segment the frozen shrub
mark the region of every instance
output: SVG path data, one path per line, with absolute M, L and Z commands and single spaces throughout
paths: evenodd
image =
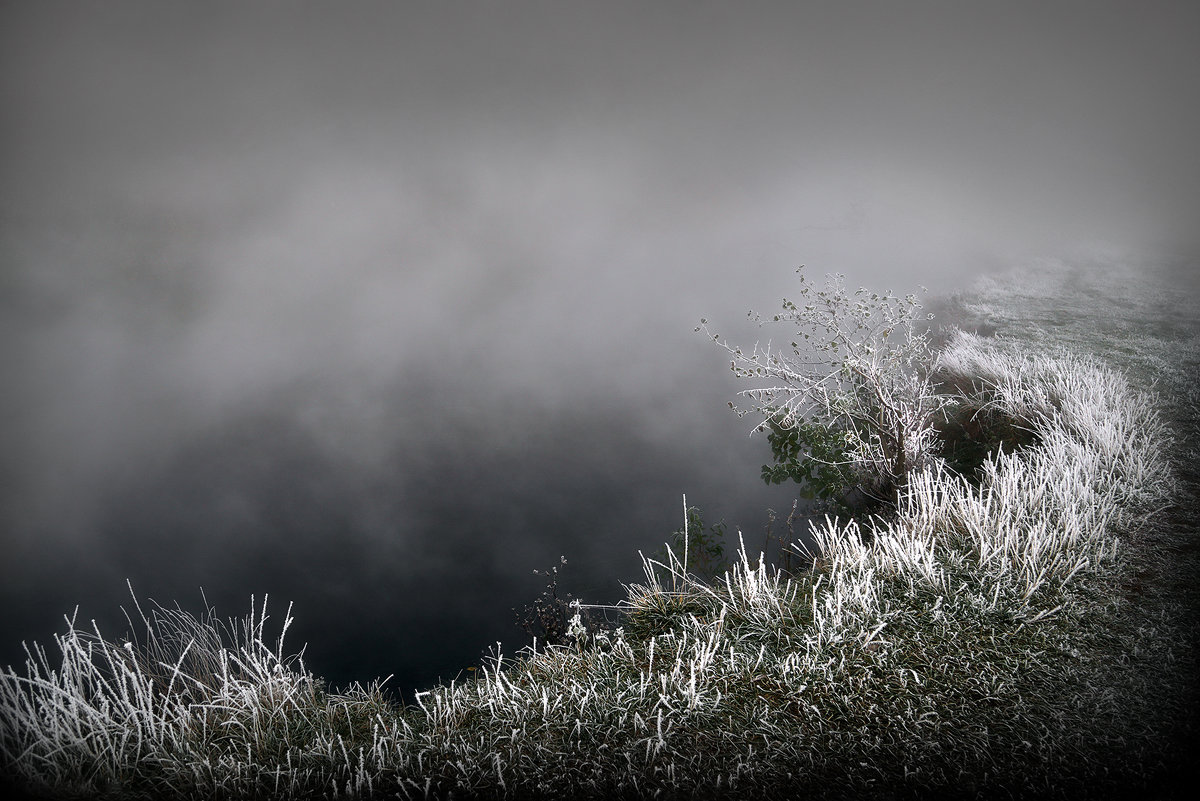
M 737 412 L 762 417 L 753 430 L 767 431 L 776 466 L 763 468 L 764 480 L 776 483 L 790 478 L 808 487 L 816 498 L 845 501 L 859 495 L 868 501 L 894 504 L 911 474 L 929 465 L 938 448 L 935 424 L 954 399 L 939 393 L 927 369 L 933 359 L 927 320 L 915 295 L 900 297 L 860 289 L 848 291 L 841 276 L 830 276 L 823 288 L 810 282 L 800 268 L 798 301 L 784 299 L 781 311 L 767 318 L 751 311 L 752 321 L 786 327 L 785 345 L 769 341 L 746 350 L 722 340 L 703 319 L 696 331 L 703 331 L 729 353 L 731 370 L 740 378 L 763 384 L 739 393 L 751 403 Z

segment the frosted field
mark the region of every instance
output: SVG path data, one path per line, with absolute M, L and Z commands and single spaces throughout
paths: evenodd
M 700 582 L 677 553 L 644 562 L 645 576 L 628 587 L 619 629 L 589 628 L 582 608 L 565 643 L 511 654 L 500 647 L 465 679 L 418 694 L 416 704 L 399 709 L 376 682 L 341 694 L 327 692 L 284 638 L 289 619 L 275 599 L 252 602 L 249 617 L 223 623 L 210 613 L 129 605 L 131 639 L 125 640 L 76 620 L 48 646 L 29 646 L 29 661 L 0 674 L 0 736 L 6 773 L 23 786 L 56 796 L 235 797 L 919 797 L 938 792 L 987 797 L 1109 798 L 1116 792 L 1166 792 L 1184 748 L 1188 711 L 1194 709 L 1195 629 L 1187 609 L 1194 600 L 1196 473 L 1198 339 L 1185 294 L 1114 269 L 1038 264 L 1026 273 L 998 277 L 937 309 L 942 319 L 989 335 L 949 332 L 935 369 L 966 411 L 992 414 L 1029 434 L 1020 444 L 997 448 L 970 474 L 957 475 L 940 460 L 912 478 L 892 519 L 828 520 L 811 532 L 818 545 L 813 566 L 788 575 L 743 546 L 721 579 Z

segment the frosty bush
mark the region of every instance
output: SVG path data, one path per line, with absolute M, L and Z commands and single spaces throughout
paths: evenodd
M 934 356 L 922 307 L 913 293 L 902 298 L 861 288 L 849 293 L 841 275 L 828 276 L 824 288 L 811 283 L 799 268 L 799 301 L 783 300 L 781 311 L 768 319 L 752 311 L 748 316 L 760 325 L 779 324 L 789 327 L 788 345 L 757 344 L 748 352 L 725 341 L 702 320 L 697 330 L 705 332 L 731 355 L 730 368 L 739 378 L 769 383 L 738 393 L 751 401 L 749 409 L 730 404 L 740 415 L 762 415 L 754 431 L 767 431 L 776 466 L 763 468 L 763 478 L 773 484 L 790 478 L 807 486 L 812 497 L 844 501 L 858 492 L 867 500 L 894 505 L 910 474 L 927 466 L 937 450 L 936 420 L 956 401 L 938 392 L 928 370 Z

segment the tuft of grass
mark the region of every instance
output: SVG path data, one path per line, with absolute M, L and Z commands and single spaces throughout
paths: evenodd
M 292 620 L 289 609 L 277 639 L 268 645 L 266 599 L 241 621 L 219 621 L 210 609 L 200 616 L 155 605 L 145 614 L 135 596 L 140 636 L 120 641 L 106 639 L 95 625 L 85 629 L 74 616 L 67 619 L 67 631 L 55 638 L 58 660 L 37 644 L 29 646 L 23 675 L 10 668 L 0 674 L 0 741 L 6 771 L 17 776 L 29 790 L 55 797 L 154 797 L 177 798 L 275 796 L 299 797 L 338 786 L 370 786 L 374 770 L 362 748 L 383 720 L 390 727 L 405 725 L 377 684 L 333 696 L 304 667 L 301 654 L 286 654 L 282 640 Z

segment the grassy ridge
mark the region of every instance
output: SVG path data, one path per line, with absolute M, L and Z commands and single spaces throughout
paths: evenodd
M 1168 508 L 1193 486 L 1168 457 L 1188 452 L 1164 421 L 1155 396 L 1110 367 L 1079 347 L 1065 353 L 1036 337 L 1036 323 L 1024 321 L 1033 335 L 1020 341 L 955 334 L 937 363 L 941 381 L 959 389 L 962 409 L 992 413 L 1032 435 L 1016 447 L 993 449 L 969 475 L 939 463 L 912 479 L 893 520 L 828 520 L 813 532 L 820 551 L 812 568 L 789 576 L 744 551 L 720 581 L 700 582 L 670 552 L 663 563 L 645 559 L 645 580 L 628 588 L 623 628 L 592 632 L 576 621 L 569 645 L 496 657 L 469 680 L 423 692 L 407 710 L 392 705 L 377 685 L 330 694 L 269 630 L 265 603 L 231 624 L 177 610 L 136 610 L 137 641 L 116 643 L 71 621 L 53 656 L 34 646 L 24 670 L 0 673 L 0 739 L 6 771 L 24 785 L 58 796 L 239 797 L 377 796 L 382 797 L 922 797 L 933 794 L 991 797 L 1105 797 L 1155 785 L 1155 760 L 1168 759 L 1194 658 L 1189 630 L 1172 593 L 1137 590 L 1138 582 L 1162 585 L 1169 571 L 1155 542 Z M 1001 292 L 973 311 L 1003 329 Z M 1172 425 L 1187 424 L 1188 400 L 1172 393 Z M 1159 339 L 1146 354 L 1187 351 L 1180 343 Z

